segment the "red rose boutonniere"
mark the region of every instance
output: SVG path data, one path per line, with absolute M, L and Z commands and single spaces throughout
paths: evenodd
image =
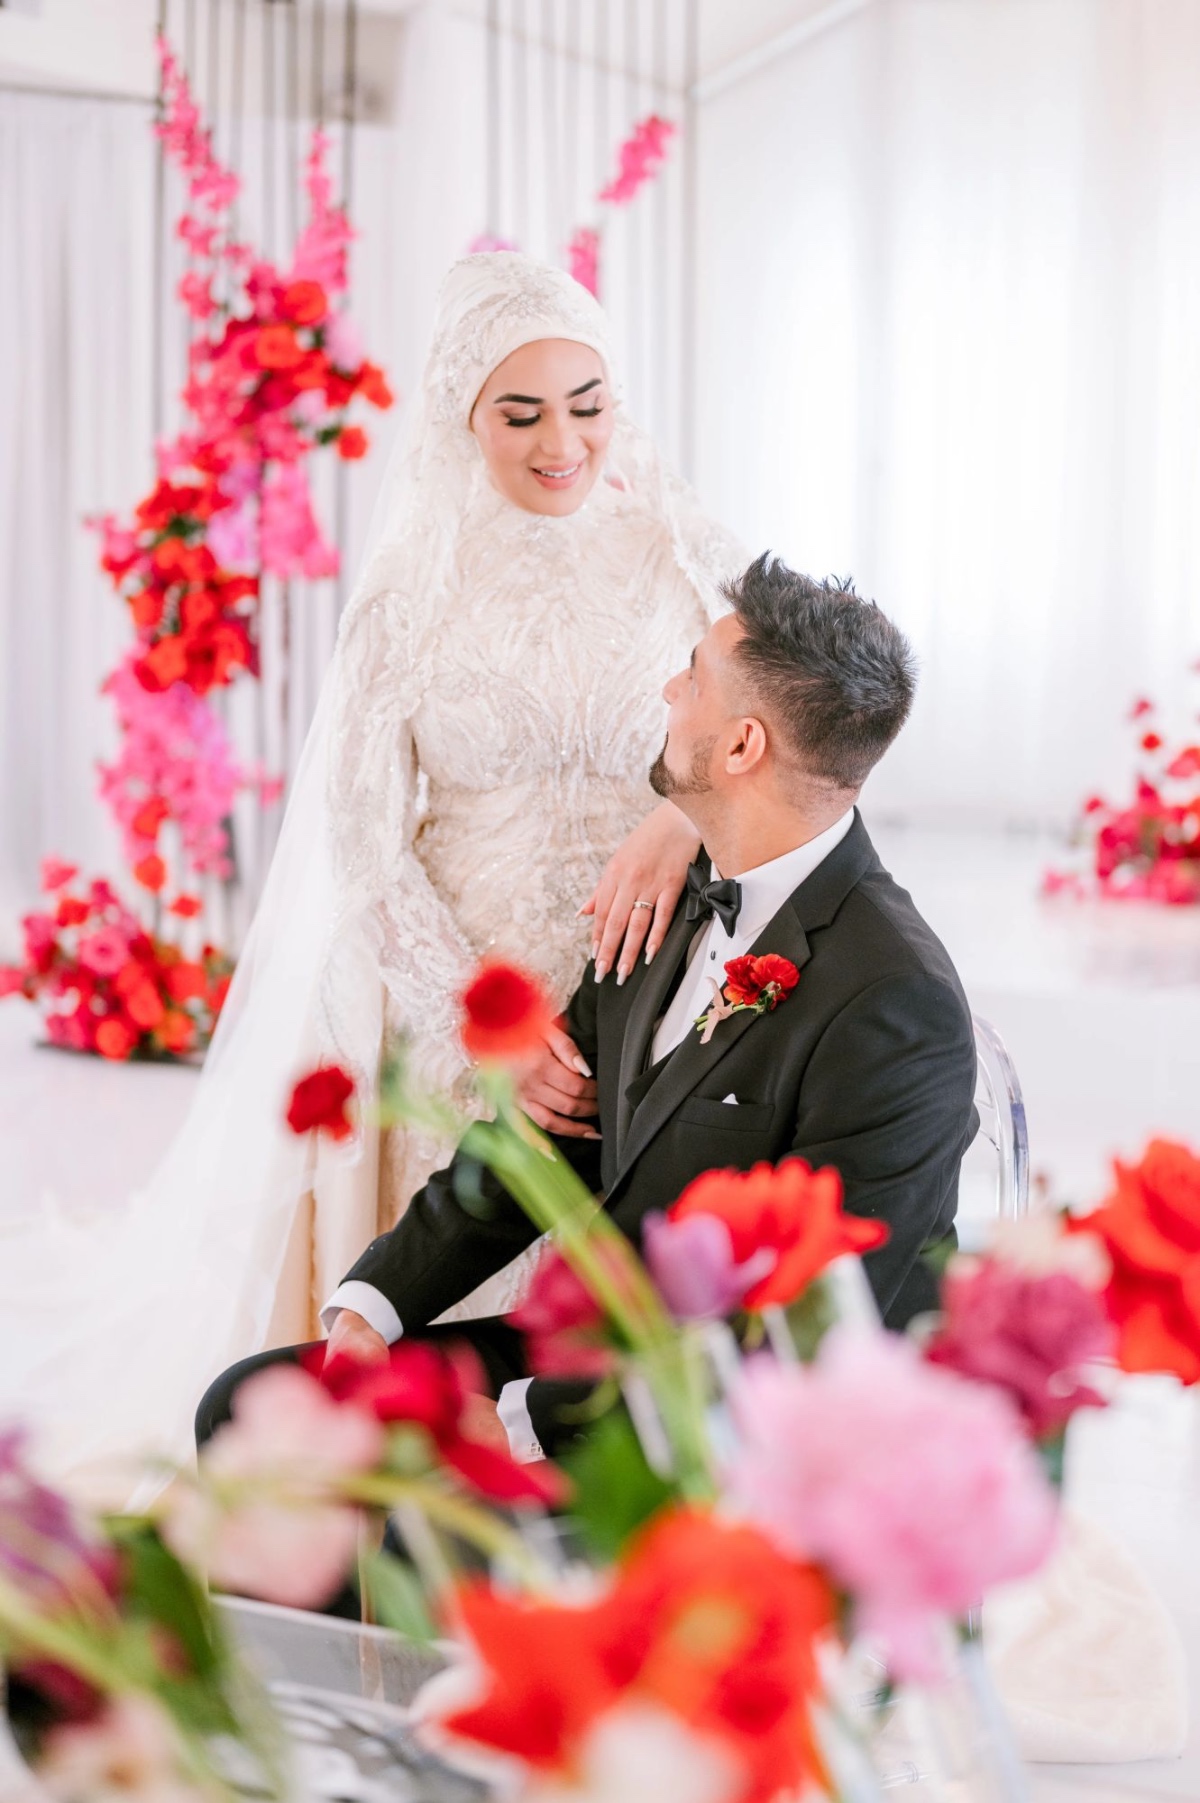
M 739 1012 L 750 1011 L 761 1014 L 772 1011 L 794 990 L 799 980 L 799 971 L 792 962 L 776 954 L 753 955 L 747 954 L 726 962 L 724 987 L 711 978 L 714 995 L 713 1004 L 695 1023 L 701 1035 L 701 1044 L 708 1044 L 721 1021 Z

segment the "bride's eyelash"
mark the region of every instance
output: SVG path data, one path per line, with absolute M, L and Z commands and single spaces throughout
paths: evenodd
M 507 425 L 518 429 L 529 427 L 537 423 L 541 416 L 539 413 L 529 416 L 520 418 L 509 416 L 506 420 Z M 572 417 L 591 419 L 600 415 L 604 410 L 603 406 L 598 405 L 590 409 L 571 409 Z

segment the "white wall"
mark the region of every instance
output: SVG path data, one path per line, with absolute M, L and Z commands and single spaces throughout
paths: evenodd
M 1195 725 L 1184 665 L 1200 651 L 1200 358 L 1196 354 L 1200 286 L 1200 8 L 1175 0 L 878 0 L 702 107 L 701 484 L 747 539 L 817 573 L 849 572 L 910 630 L 924 661 L 924 688 L 914 721 L 872 786 L 875 808 L 922 820 L 1062 821 L 1085 793 L 1128 775 L 1129 742 L 1121 716 L 1139 690 L 1172 700 L 1181 732 Z

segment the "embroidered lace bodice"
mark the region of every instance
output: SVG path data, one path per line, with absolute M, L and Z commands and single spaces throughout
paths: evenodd
M 455 1033 L 455 998 L 478 956 L 486 952 L 518 960 L 542 974 L 560 1005 L 578 983 L 590 938 L 590 922 L 576 917 L 611 853 L 655 803 L 646 774 L 662 743 L 666 715 L 660 691 L 706 628 L 712 607 L 678 566 L 663 522 L 630 497 L 603 483 L 579 512 L 565 518 L 531 515 L 482 488 L 461 528 L 451 584 L 421 607 L 396 593 L 383 593 L 367 606 L 348 652 L 357 669 L 335 755 L 335 824 L 342 853 L 373 889 L 388 1027 L 411 1038 L 424 1083 L 451 1083 L 464 1068 Z

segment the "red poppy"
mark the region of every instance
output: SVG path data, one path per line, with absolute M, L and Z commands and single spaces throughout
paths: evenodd
M 881 1246 L 890 1236 L 887 1224 L 842 1212 L 842 1178 L 832 1166 L 813 1171 L 803 1159 L 789 1157 L 777 1166 L 759 1162 L 750 1171 L 718 1170 L 707 1172 L 689 1184 L 667 1213 L 672 1221 L 707 1212 L 723 1221 L 730 1233 L 734 1262 L 741 1265 L 765 1246 L 778 1254 L 775 1268 L 746 1292 L 743 1305 L 751 1310 L 792 1303 L 832 1261 L 846 1253 L 861 1254 Z
M 187 919 L 195 918 L 202 912 L 203 904 L 200 898 L 192 895 L 182 894 L 169 904 L 168 912 L 180 918 Z
M 726 962 L 726 993 L 733 1002 L 772 1010 L 796 988 L 800 972 L 792 962 L 776 954 L 767 954 L 757 957 L 747 954 Z
M 1147 752 L 1153 752 L 1162 748 L 1164 741 L 1161 735 L 1153 731 L 1144 734 L 1140 741 L 1142 749 Z
M 370 443 L 363 429 L 354 426 L 348 426 L 343 428 L 337 439 L 337 448 L 339 456 L 348 461 L 361 459 L 366 453 Z
M 95 1042 L 97 1050 L 109 1060 L 120 1061 L 127 1059 L 138 1043 L 138 1035 L 120 1016 L 110 1016 L 99 1023 L 95 1031 Z
M 145 1031 L 153 1031 L 160 1025 L 166 1012 L 166 1005 L 154 982 L 146 977 L 132 987 L 124 999 L 125 1010 L 132 1022 Z
M 1108 1309 L 1118 1331 L 1118 1363 L 1129 1372 L 1172 1372 L 1187 1384 L 1200 1383 L 1200 1159 L 1184 1145 L 1155 1138 L 1136 1166 L 1115 1162 L 1116 1187 L 1099 1209 L 1070 1223 L 1074 1230 L 1095 1233 L 1102 1239 L 1112 1261 L 1112 1275 L 1106 1293 Z
M 162 592 L 154 588 L 146 587 L 130 598 L 129 605 L 135 624 L 143 630 L 152 631 L 160 624 L 166 607 L 165 597 Z
M 167 872 L 164 860 L 155 852 L 144 857 L 134 866 L 133 873 L 136 880 L 143 887 L 152 892 L 160 892 L 165 883 Z
M 161 639 L 136 662 L 135 673 L 144 687 L 152 692 L 162 691 L 184 678 L 188 669 L 187 652 L 182 639 L 172 635 Z
M 517 966 L 497 962 L 483 965 L 461 998 L 464 1017 L 462 1040 L 469 1056 L 483 1062 L 507 1062 L 523 1059 L 540 1048 L 552 1019 L 551 1005 L 536 979 Z
M 522 1466 L 505 1453 L 465 1436 L 461 1421 L 470 1395 L 487 1393 L 482 1365 L 466 1344 L 447 1350 L 419 1340 L 403 1340 L 392 1347 L 388 1362 L 366 1364 L 350 1359 L 337 1359 L 317 1374 L 337 1399 L 370 1412 L 383 1423 L 413 1423 L 428 1432 L 440 1460 L 457 1473 L 469 1487 L 494 1501 L 513 1505 L 559 1503 L 566 1497 L 566 1481 L 557 1467 L 544 1463 Z
M 353 1134 L 353 1124 L 346 1111 L 346 1106 L 355 1093 L 355 1082 L 340 1066 L 324 1065 L 316 1068 L 294 1086 L 286 1113 L 287 1124 L 297 1135 L 312 1131 L 324 1132 L 334 1140 L 343 1140 Z
M 834 1620 L 833 1596 L 822 1575 L 783 1556 L 754 1527 L 723 1523 L 698 1510 L 674 1510 L 657 1518 L 628 1551 L 608 1591 L 590 1604 L 562 1604 L 498 1594 L 479 1583 L 460 1592 L 460 1611 L 489 1685 L 480 1701 L 450 1716 L 445 1724 L 453 1734 L 510 1753 L 547 1772 L 572 1772 L 594 1723 L 621 1701 L 666 1709 L 702 1736 L 712 1736 L 734 1757 L 742 1776 L 735 1803 L 765 1803 L 783 1794 L 798 1795 L 824 1776 L 810 1716 L 820 1690 L 816 1647 Z
M 313 325 L 325 318 L 329 311 L 329 303 L 325 290 L 319 283 L 309 280 L 299 280 L 285 287 L 280 304 L 280 312 L 287 319 L 295 324 L 303 326 Z

